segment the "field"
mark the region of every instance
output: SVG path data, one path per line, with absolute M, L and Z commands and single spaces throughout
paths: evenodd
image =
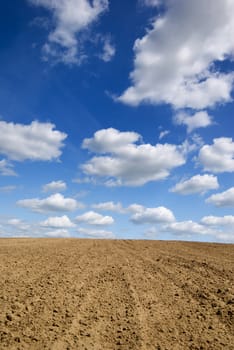
M 88 240 L 62 239 L 25 239 L 0 239 L 0 349 L 31 349 L 66 350 L 70 349 L 91 350 L 183 350 L 191 349 L 224 350 L 234 349 L 234 322 L 233 318 L 234 306 L 234 245 L 182 242 L 142 241 Z

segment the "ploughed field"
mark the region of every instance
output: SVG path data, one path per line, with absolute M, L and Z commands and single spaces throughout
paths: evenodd
M 0 239 L 0 349 L 31 349 L 66 350 L 70 349 L 91 350 L 182 350 L 193 349 L 224 350 L 234 349 L 234 322 L 233 318 L 234 308 L 234 245 L 183 242 L 58 239 Z

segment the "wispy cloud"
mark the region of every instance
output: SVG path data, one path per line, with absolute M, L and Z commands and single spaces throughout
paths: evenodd
M 44 59 L 53 59 L 54 62 L 62 62 L 66 64 L 77 64 L 81 63 L 83 58 L 86 55 L 81 51 L 82 43 L 81 34 L 105 12 L 108 8 L 109 3 L 108 0 L 96 0 L 92 2 L 88 0 L 28 0 L 32 5 L 44 7 L 52 13 L 51 29 L 46 42 L 44 45 L 43 50 Z

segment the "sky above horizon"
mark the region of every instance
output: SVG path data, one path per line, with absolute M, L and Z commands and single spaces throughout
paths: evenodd
M 181 240 L 234 243 L 234 140 L 234 100 L 234 2 L 230 0 L 130 0 L 123 2 L 112 0 L 14 0 L 1 3 L 0 40 L 0 192 L 1 200 L 0 223 L 0 237 L 58 237 Z

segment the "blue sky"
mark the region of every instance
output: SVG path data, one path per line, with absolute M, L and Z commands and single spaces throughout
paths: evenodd
M 14 0 L 1 3 L 0 60 L 0 193 L 1 198 L 0 237 L 72 237 L 166 239 L 229 242 L 234 242 L 234 157 L 233 124 L 234 105 L 233 101 L 234 73 L 234 2 L 227 0 L 164 0 L 131 0 L 123 2 L 108 0 L 24 0 L 20 2 Z

